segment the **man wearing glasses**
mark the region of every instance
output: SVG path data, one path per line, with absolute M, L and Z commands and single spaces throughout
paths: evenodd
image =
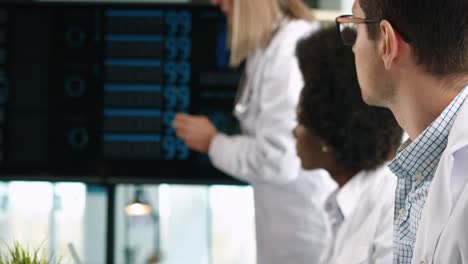
M 398 179 L 395 197 L 394 234 L 394 263 L 468 263 L 468 184 L 468 58 L 468 0 L 356 0 L 353 7 L 353 14 L 336 18 L 343 44 L 351 46 L 355 55 L 357 72 L 363 98 L 367 104 L 390 108 L 398 122 L 409 135 L 409 140 L 401 146 L 390 167 Z

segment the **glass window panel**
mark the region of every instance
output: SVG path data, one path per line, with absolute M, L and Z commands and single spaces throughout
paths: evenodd
M 160 249 L 163 264 L 193 263 L 208 264 L 212 263 L 241 264 L 254 263 L 255 257 L 254 215 L 252 188 L 243 186 L 216 186 L 168 185 L 143 185 L 144 197 L 153 207 L 153 214 L 143 217 L 130 217 L 125 215 L 124 210 L 125 206 L 134 199 L 136 187 L 132 185 L 119 185 L 116 190 L 115 263 L 129 264 L 134 263 L 147 263 Z M 80 183 L 16 182 L 0 183 L 0 240 L 9 241 L 16 240 L 22 244 L 34 247 L 42 246 L 45 253 L 58 255 L 63 258 L 63 263 L 73 263 L 68 245 L 72 244 L 83 263 L 106 263 L 106 245 L 107 193 L 104 187 L 87 185 Z
M 1 183 L 0 181 L 0 241 L 6 241 L 7 237 L 9 236 L 8 217 L 8 203 L 9 205 L 8 198 L 8 184 L 6 183 Z
M 161 263 L 166 264 L 189 263 L 209 263 L 210 245 L 208 236 L 209 232 L 208 187 L 204 186 L 166 185 L 156 186 L 147 185 L 143 187 L 145 200 L 150 203 L 153 208 L 153 214 L 148 216 L 132 217 L 125 215 L 124 210 L 125 206 L 134 200 L 135 194 L 135 186 L 121 185 L 116 190 L 116 263 L 147 263 L 152 258 L 159 247 L 162 259 Z
M 208 187 L 204 186 L 189 186 L 167 185 L 162 187 L 160 194 L 161 200 L 169 204 L 169 210 L 161 211 L 160 219 L 161 223 L 161 246 L 164 264 L 189 263 L 209 263 L 210 245 L 208 234 L 209 234 Z
M 49 223 L 51 219 L 51 212 L 53 201 L 53 195 L 52 184 L 45 182 L 12 182 L 8 184 L 8 205 L 6 213 L 7 215 L 7 225 L 8 229 L 1 236 L 7 243 L 18 242 L 23 245 L 43 249 L 46 253 L 51 249 L 49 248 L 50 234 Z
M 85 227 L 84 227 L 86 199 L 86 188 L 84 184 L 76 183 L 60 183 L 53 186 L 55 195 L 54 206 L 54 216 L 53 229 L 55 233 L 54 247 L 57 256 L 70 256 L 70 251 L 67 245 L 72 244 L 75 249 L 78 256 L 84 256 L 84 235 Z M 64 257 L 65 260 L 69 258 Z
M 212 263 L 235 264 L 246 264 L 255 263 L 254 210 L 252 188 L 243 186 L 216 186 L 164 185 L 149 185 L 139 186 L 145 192 L 141 198 L 153 206 L 153 215 L 131 217 L 125 214 L 125 206 L 135 200 L 137 187 L 132 185 L 118 185 L 116 192 L 116 246 L 115 259 L 116 263 L 132 264 L 137 263 L 152 263 L 148 262 L 160 248 L 163 264 L 195 263 L 206 264 Z
M 63 263 L 74 263 L 67 244 L 72 244 L 81 260 L 85 263 L 105 263 L 105 240 L 107 195 L 103 187 L 99 193 L 91 192 L 83 183 L 62 183 L 36 182 L 10 182 L 8 183 L 0 183 L 0 241 L 4 241 L 10 245 L 15 241 L 26 247 L 33 249 L 40 248 L 47 256 L 57 256 L 61 258 Z M 91 245 L 92 250 L 88 249 Z
M 212 228 L 212 253 L 213 263 L 234 264 L 254 264 L 256 260 L 255 231 L 253 192 L 251 187 L 219 186 L 215 186 L 210 189 L 210 203 L 212 219 L 211 218 Z
M 83 250 L 84 254 L 80 256 L 82 263 L 106 263 L 106 245 L 107 223 L 107 213 L 108 197 L 106 189 L 101 186 L 88 185 L 87 188 L 84 219 L 84 240 Z

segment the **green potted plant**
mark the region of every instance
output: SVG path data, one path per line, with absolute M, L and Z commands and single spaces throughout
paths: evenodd
M 0 264 L 58 264 L 61 262 L 58 260 L 49 260 L 44 254 L 40 253 L 40 249 L 32 249 L 23 246 L 16 242 L 11 246 L 5 245 L 6 249 L 0 250 Z

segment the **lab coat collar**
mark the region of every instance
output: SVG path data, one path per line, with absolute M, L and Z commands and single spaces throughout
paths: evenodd
M 462 121 L 456 121 L 453 126 L 451 133 L 449 136 L 447 149 L 450 153 L 454 153 L 468 144 L 468 138 L 466 132 L 466 124 Z M 468 105 L 467 107 L 468 101 L 468 84 L 463 90 L 461 95 L 465 97 L 465 101 L 461 108 L 459 115 L 461 116 L 458 120 L 468 120 L 467 115 L 468 117 Z
M 345 220 L 350 217 L 350 216 L 354 211 L 357 205 L 362 191 L 368 177 L 369 176 L 367 172 L 361 171 L 348 181 L 344 186 L 337 190 L 336 197 L 336 201 L 341 212 Z

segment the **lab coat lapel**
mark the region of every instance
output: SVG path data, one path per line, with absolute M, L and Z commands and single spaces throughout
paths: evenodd
M 424 207 L 422 216 L 417 233 L 413 258 L 413 263 L 419 263 L 422 261 L 421 263 L 431 263 L 439 238 L 448 221 L 452 207 L 449 194 L 447 196 L 449 190 L 448 181 L 448 177 L 444 177 L 444 173 L 450 172 L 453 161 L 450 157 L 450 153 L 445 152 L 442 157 L 431 185 Z
M 447 147 L 443 154 L 439 163 L 428 193 L 421 220 L 418 228 L 413 257 L 413 263 L 420 263 L 422 260 L 425 263 L 432 263 L 437 244 L 442 233 L 447 224 L 453 209 L 458 199 L 453 199 L 452 192 L 451 180 L 453 164 L 453 153 L 462 147 L 468 145 L 468 139 L 466 133 L 468 128 L 468 124 L 465 124 L 468 119 L 468 97 L 463 104 L 457 116 L 449 136 Z

